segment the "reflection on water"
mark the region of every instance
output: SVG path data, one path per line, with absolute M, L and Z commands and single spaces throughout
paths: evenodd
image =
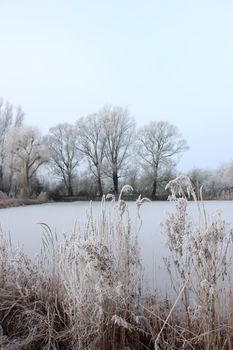
M 0 221 L 3 232 L 11 234 L 12 242 L 23 247 L 24 251 L 31 256 L 39 253 L 41 245 L 41 237 L 43 233 L 43 227 L 38 223 L 46 223 L 58 236 L 63 234 L 73 232 L 77 226 L 82 227 L 88 212 L 89 206 L 89 202 L 75 202 L 71 203 L 51 203 L 39 205 L 14 208 L 4 209 L 0 209 Z M 160 224 L 164 221 L 167 212 L 174 210 L 174 203 L 162 202 L 155 202 L 145 203 L 141 208 L 141 217 L 143 221 L 139 236 L 139 240 L 144 268 L 144 285 L 156 291 L 158 284 L 163 291 L 170 287 L 170 281 L 163 262 L 163 257 L 168 257 L 169 253 L 166 243 L 166 236 L 162 233 Z M 233 226 L 233 201 L 207 201 L 205 203 L 207 214 L 213 213 L 217 208 L 222 210 L 223 218 Z M 136 210 L 135 203 L 129 201 L 128 205 L 132 221 L 136 218 Z M 100 202 L 92 203 L 93 213 L 96 217 L 100 209 Z M 193 209 L 195 204 L 189 203 L 190 209 Z

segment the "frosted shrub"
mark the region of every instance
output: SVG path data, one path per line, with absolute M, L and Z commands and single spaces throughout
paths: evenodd
M 0 200 L 6 200 L 8 198 L 7 194 L 2 191 L 0 191 Z

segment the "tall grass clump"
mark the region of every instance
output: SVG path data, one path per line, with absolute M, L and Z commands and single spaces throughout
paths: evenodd
M 142 273 L 137 236 L 139 228 L 131 223 L 126 203 L 122 199 L 122 195 L 131 190 L 130 186 L 124 186 L 116 203 L 113 197 L 111 206 L 103 197 L 99 217 L 95 220 L 91 208 L 84 229 L 77 229 L 73 234 L 64 236 L 61 241 L 52 233 L 47 225 L 42 224 L 46 232 L 44 236 L 42 253 L 37 257 L 36 262 L 32 262 L 20 249 L 14 249 L 8 239 L 2 234 L 0 238 L 0 311 L 1 328 L 0 339 L 2 346 L 19 349 L 125 349 L 131 345 L 135 350 L 140 348 L 141 338 L 145 337 L 144 330 L 141 331 L 137 317 L 143 312 L 140 306 Z
M 233 345 L 232 300 L 232 244 L 233 232 L 227 225 L 223 219 L 219 210 L 218 210 L 209 217 L 206 213 L 202 199 L 198 200 L 189 178 L 181 176 L 176 179 L 168 183 L 167 187 L 171 192 L 171 198 L 175 203 L 175 211 L 170 213 L 163 224 L 163 228 L 167 236 L 167 241 L 171 254 L 170 259 L 166 259 L 166 264 L 169 271 L 173 287 L 176 293 L 184 286 L 180 300 L 183 308 L 179 318 L 180 325 L 183 329 L 186 337 L 195 349 L 232 349 Z M 191 210 L 186 196 L 191 197 L 194 203 Z M 200 198 L 203 196 L 200 191 Z

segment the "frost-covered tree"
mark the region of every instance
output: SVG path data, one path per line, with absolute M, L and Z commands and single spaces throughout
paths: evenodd
M 22 196 L 27 198 L 30 194 L 32 180 L 36 175 L 39 168 L 48 161 L 48 155 L 45 143 L 44 143 L 39 131 L 37 129 L 30 127 L 14 127 L 8 135 L 8 148 L 10 151 L 10 166 L 16 178 L 16 180 L 21 188 L 21 192 Z
M 224 180 L 227 186 L 232 189 L 233 187 L 233 161 L 229 163 L 224 167 Z
M 78 135 L 77 131 L 77 127 L 67 123 L 64 123 L 50 129 L 47 138 L 47 144 L 49 149 L 50 159 L 50 164 L 51 162 L 53 172 L 60 178 L 62 179 L 68 195 L 73 196 L 73 180 L 76 173 L 77 167 L 82 157 L 78 147 L 79 145 Z
M 132 144 L 134 139 L 135 125 L 134 119 L 131 117 L 127 108 L 123 108 L 119 106 L 106 106 L 99 112 L 102 117 L 103 121 L 103 132 L 106 138 L 106 142 L 104 150 L 105 157 L 106 161 L 105 168 L 105 174 L 111 178 L 113 182 L 114 193 L 118 195 L 119 189 L 119 177 L 124 176 L 124 171 L 127 165 L 127 161 L 129 156 L 130 147 Z
M 5 184 L 7 181 L 9 184 L 8 178 L 10 175 L 10 170 L 8 167 L 9 162 L 8 135 L 9 131 L 14 127 L 18 127 L 22 126 L 23 122 L 24 114 L 20 106 L 15 109 L 13 107 L 8 101 L 4 103 L 3 99 L 0 99 L 0 187 L 2 191 L 7 191 Z
M 86 158 L 88 162 L 90 169 L 96 180 L 98 188 L 98 192 L 101 197 L 103 194 L 102 173 L 103 175 L 103 161 L 105 156 L 106 136 L 103 129 L 103 121 L 99 113 L 94 113 L 84 118 L 80 118 L 77 123 L 78 132 L 79 136 L 79 143 L 78 147 L 81 152 Z
M 160 173 L 164 170 L 165 167 L 171 167 L 171 164 L 175 164 L 177 160 L 177 156 L 188 149 L 187 143 L 182 137 L 180 133 L 177 128 L 173 125 L 166 121 L 160 121 L 158 122 L 154 121 L 143 127 L 140 128 L 137 134 L 137 152 L 142 161 L 143 166 L 146 167 L 151 174 L 153 179 L 152 182 L 152 197 L 156 197 Z
M 193 169 L 188 172 L 188 177 L 189 176 L 195 189 L 196 193 L 200 195 L 200 191 L 202 194 L 204 199 L 210 199 L 223 198 L 231 199 L 233 196 L 233 163 L 231 162 L 226 164 L 223 164 L 219 167 L 215 169 Z

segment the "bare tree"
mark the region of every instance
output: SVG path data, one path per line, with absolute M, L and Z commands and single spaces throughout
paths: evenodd
M 7 174 L 7 182 L 9 187 L 11 177 L 13 176 L 12 172 L 9 167 L 9 153 L 8 144 L 7 140 L 9 131 L 15 126 L 20 127 L 23 123 L 24 114 L 20 106 L 15 110 L 12 105 L 8 102 L 4 103 L 3 99 L 0 99 L 0 183 L 1 189 L 5 191 L 6 189 L 4 185 L 4 179 Z
M 73 196 L 73 179 L 78 165 L 81 159 L 81 155 L 78 146 L 78 141 L 77 128 L 71 124 L 65 123 L 64 124 L 60 124 L 55 127 L 50 129 L 47 138 L 47 142 L 50 153 L 50 160 L 53 168 L 53 172 L 57 175 L 62 178 L 65 187 L 68 195 Z
M 218 168 L 212 169 L 201 169 L 195 168 L 189 171 L 188 175 L 195 189 L 195 191 L 199 196 L 202 195 L 204 199 L 232 199 L 233 195 L 233 162 L 228 162 L 230 163 L 222 164 Z
M 177 128 L 173 125 L 166 121 L 160 121 L 158 122 L 152 122 L 144 127 L 140 128 L 137 134 L 137 150 L 138 154 L 143 161 L 143 165 L 147 167 L 150 172 L 152 172 L 153 179 L 152 192 L 152 197 L 156 197 L 159 177 L 160 172 L 162 168 L 167 166 L 177 161 L 177 156 L 188 149 L 187 143 L 182 137 L 180 133 Z
M 119 177 L 123 175 L 123 171 L 127 163 L 127 159 L 129 155 L 129 150 L 134 138 L 135 124 L 134 119 L 130 116 L 127 108 L 123 108 L 119 106 L 106 106 L 99 112 L 103 119 L 103 131 L 106 138 L 106 142 L 104 150 L 106 161 L 105 174 L 111 178 L 113 182 L 114 193 L 118 195 L 119 189 Z
M 39 132 L 37 129 L 29 127 L 14 127 L 8 135 L 8 145 L 12 146 L 8 148 L 11 149 L 11 165 L 14 172 L 18 174 L 18 181 L 21 187 L 23 197 L 28 197 L 30 193 L 31 187 L 31 183 L 33 178 L 36 174 L 41 165 L 48 161 L 48 156 L 45 145 L 43 142 Z
M 85 156 L 88 162 L 89 167 L 95 178 L 97 182 L 99 196 L 103 196 L 102 174 L 102 170 L 104 157 L 104 153 L 106 142 L 106 136 L 103 130 L 103 126 L 102 119 L 99 113 L 88 115 L 88 116 L 84 118 L 80 118 L 77 123 L 78 132 L 79 136 L 79 143 L 78 148 Z

